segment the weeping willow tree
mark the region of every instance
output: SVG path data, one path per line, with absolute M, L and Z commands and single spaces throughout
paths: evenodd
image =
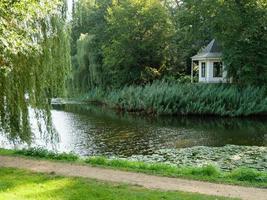
M 77 42 L 77 54 L 75 55 L 77 64 L 77 66 L 73 71 L 73 76 L 74 84 L 75 88 L 81 91 L 86 91 L 91 88 L 93 88 L 99 86 L 103 86 L 103 78 L 105 74 L 104 73 L 102 69 L 102 67 L 97 60 L 97 56 L 94 50 L 95 40 L 94 42 L 95 36 L 93 35 L 86 34 L 82 34 Z
M 105 17 L 107 13 L 107 9 L 111 4 L 113 0 L 103 0 L 99 1 L 91 0 L 80 0 L 75 2 L 75 8 L 73 12 L 72 29 L 72 70 L 72 83 L 73 91 L 77 93 L 81 93 L 86 92 L 91 89 L 97 87 L 107 87 L 108 85 L 109 76 L 103 66 L 103 55 L 102 46 L 107 42 L 106 37 L 107 23 Z
M 162 0 L 126 0 L 122 1 L 112 0 L 103 0 L 99 1 L 91 0 L 80 0 L 76 2 L 74 12 L 72 24 L 72 42 L 73 84 L 74 90 L 78 93 L 86 92 L 97 87 L 107 88 L 118 87 L 131 84 L 144 84 L 159 78 L 167 68 L 166 64 L 168 63 L 172 36 L 174 31 L 167 8 L 163 4 Z
M 8 134 L 13 139 L 19 139 L 27 142 L 31 137 L 31 129 L 29 113 L 29 108 L 33 109 L 41 127 L 41 121 L 44 122 L 45 128 L 48 132 L 52 131 L 50 108 L 50 100 L 54 97 L 64 95 L 64 88 L 66 77 L 70 67 L 70 57 L 69 34 L 68 26 L 66 22 L 66 3 L 61 0 L 21 0 L 19 1 L 1 0 L 0 5 L 0 131 Z

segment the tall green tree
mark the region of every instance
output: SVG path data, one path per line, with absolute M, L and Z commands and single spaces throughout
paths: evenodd
M 38 1 L 32 0 L 10 1 L 2 0 L 0 4 L 0 92 L 0 132 L 8 133 L 15 139 L 25 139 L 31 137 L 31 131 L 29 115 L 29 108 L 35 109 L 35 113 L 37 118 L 44 120 L 48 132 L 52 130 L 50 113 L 49 111 L 51 98 L 63 94 L 66 77 L 70 66 L 70 57 L 69 34 L 68 27 L 65 21 L 66 15 L 66 5 L 64 1 L 40 0 Z
M 107 9 L 111 4 L 111 0 L 93 1 L 95 0 L 79 0 L 75 5 L 75 9 L 73 17 L 72 26 L 72 61 L 73 79 L 72 81 L 74 90 L 79 92 L 83 92 L 93 87 L 100 86 L 105 86 L 108 78 L 103 68 L 103 54 L 102 47 L 106 41 L 106 35 L 107 25 L 105 17 L 107 13 Z
M 233 78 L 234 81 L 240 83 L 256 84 L 258 85 L 267 84 L 267 7 L 266 2 L 255 0 L 233 0 L 227 1 L 220 2 L 220 8 L 217 12 L 214 18 L 213 29 L 215 35 L 222 44 L 224 56 L 224 61 L 227 67 L 228 76 Z
M 103 45 L 104 57 L 104 66 L 111 78 L 111 82 L 117 85 L 139 83 L 144 83 L 160 75 L 166 68 L 166 63 L 169 57 L 169 48 L 171 39 L 173 35 L 174 29 L 172 25 L 168 11 L 159 0 L 130 0 L 120 1 L 114 0 L 113 3 L 108 10 L 108 15 L 106 16 L 108 29 L 107 32 L 107 42 Z
M 34 41 L 32 36 L 36 34 L 40 28 L 37 22 L 45 18 L 49 14 L 55 14 L 56 9 L 59 5 L 60 2 L 56 0 L 52 5 L 48 0 L 37 1 L 31 0 L 14 1 L 12 0 L 1 0 L 0 5 L 0 60 L 1 68 L 8 67 L 12 67 L 12 59 L 15 55 L 20 54 L 26 54 L 34 50 L 38 50 L 39 44 L 35 41 Z

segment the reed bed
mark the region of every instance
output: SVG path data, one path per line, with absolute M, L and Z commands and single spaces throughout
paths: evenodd
M 186 84 L 157 81 L 151 84 L 143 86 L 126 86 L 120 89 L 117 89 L 106 91 L 100 88 L 96 88 L 90 91 L 84 98 L 89 101 L 96 101 L 101 102 L 111 107 L 130 112 L 143 112 L 148 114 L 165 115 L 196 115 L 194 114 L 203 115 L 237 116 L 262 115 L 267 115 L 267 88 L 263 86 L 244 86 L 228 84 Z

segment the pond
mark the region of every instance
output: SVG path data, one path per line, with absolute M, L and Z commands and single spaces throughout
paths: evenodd
M 41 147 L 60 152 L 73 152 L 82 156 L 89 155 L 113 155 L 122 156 L 143 155 L 150 155 L 161 149 L 177 149 L 197 146 L 220 147 L 228 144 L 252 146 L 267 146 L 267 118 L 222 118 L 198 116 L 190 117 L 181 117 L 176 116 L 168 117 L 147 117 L 130 114 L 117 113 L 114 111 L 106 108 L 89 105 L 66 105 L 63 107 L 61 106 L 52 110 L 52 117 L 54 126 L 57 132 L 53 134 L 40 133 L 33 123 L 33 134 L 26 137 L 14 137 L 4 134 L 0 134 L 0 148 L 8 148 Z

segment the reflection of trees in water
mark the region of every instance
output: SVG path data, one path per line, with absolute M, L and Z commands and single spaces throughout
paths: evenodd
M 109 121 L 113 119 L 116 121 L 120 120 L 121 122 L 130 123 L 134 122 L 140 124 L 150 124 L 170 127 L 175 126 L 188 127 L 206 129 L 224 129 L 222 130 L 242 129 L 254 132 L 263 130 L 267 131 L 267 116 L 237 118 L 212 116 L 195 116 L 197 115 L 189 116 L 157 116 L 159 117 L 151 116 L 145 116 L 136 114 L 117 112 L 114 110 L 99 106 L 89 105 L 82 104 L 84 105 L 68 105 L 64 106 L 63 110 L 87 115 L 88 112 L 93 113 L 95 117 L 99 116 L 103 119 L 107 118 Z
M 123 118 L 119 117 L 113 112 L 105 110 L 105 111 L 95 107 L 83 106 L 69 106 L 64 109 L 64 111 L 78 113 L 73 119 L 76 124 L 74 125 L 88 130 L 84 130 L 88 134 L 84 139 L 88 142 L 82 142 L 90 144 L 89 149 L 94 145 L 94 149 L 89 150 L 87 154 L 98 154 L 115 155 L 113 154 L 122 155 L 131 155 L 134 153 L 146 152 L 151 150 L 150 143 L 151 138 L 150 134 L 152 133 L 151 127 L 146 124 L 148 123 L 135 123 L 127 118 Z
M 29 122 L 30 122 L 29 126 L 27 130 L 19 131 L 13 131 L 5 129 L 0 130 L 0 134 L 8 141 L 9 145 L 9 147 L 14 148 L 36 146 L 42 146 L 46 147 L 50 145 L 51 149 L 56 149 L 56 146 L 59 141 L 59 136 L 53 125 L 52 119 L 50 111 L 29 109 Z
M 255 133 L 259 132 L 262 133 L 267 133 L 267 117 L 233 118 L 205 116 L 161 116 L 157 117 L 149 116 L 144 116 L 136 114 L 132 114 L 119 112 L 106 108 L 88 105 L 69 105 L 65 107 L 65 111 L 78 112 L 78 113 L 87 115 L 88 112 L 93 113 L 95 117 L 99 117 L 104 120 L 112 121 L 116 122 L 118 121 L 128 123 L 134 123 L 142 125 L 148 124 L 158 126 L 171 127 L 175 127 L 192 128 L 194 129 L 223 131 L 228 130 L 230 131 L 235 130 L 241 130 L 246 132 Z
M 88 140 L 95 145 L 95 153 L 103 154 L 104 153 L 110 154 L 114 153 L 127 155 L 139 153 L 150 153 L 154 150 L 161 147 L 176 147 L 178 148 L 198 145 L 219 146 L 227 144 L 258 145 L 266 146 L 266 140 L 263 139 L 267 131 L 267 126 L 264 119 L 256 118 L 243 118 L 245 119 L 229 118 L 199 117 L 149 117 L 139 116 L 127 113 L 117 113 L 112 110 L 105 108 L 87 105 L 70 105 L 65 107 L 64 111 L 76 113 L 80 121 L 86 122 L 94 125 L 94 130 L 90 130 Z M 82 127 L 86 128 L 86 124 Z
M 267 128 L 266 119 L 262 118 L 221 118 L 197 116 L 185 117 L 171 116 L 173 117 L 157 117 L 139 116 L 135 114 L 123 113 L 118 113 L 107 108 L 87 105 L 67 105 L 61 109 L 65 112 L 57 112 L 53 113 L 53 119 L 58 129 L 59 133 L 54 130 L 52 124 L 45 124 L 50 120 L 44 121 L 40 120 L 38 125 L 34 115 L 31 114 L 32 120 L 33 133 L 26 135 L 8 135 L 13 147 L 22 143 L 25 146 L 29 145 L 34 146 L 42 146 L 49 149 L 64 149 L 64 151 L 75 150 L 76 153 L 95 155 L 97 154 L 102 155 L 120 155 L 129 156 L 135 154 L 150 154 L 161 148 L 179 148 L 203 145 L 208 146 L 222 146 L 226 144 L 256 145 L 265 146 L 267 143 L 266 138 Z M 46 125 L 50 126 L 50 131 L 45 130 Z M 59 134 L 61 138 L 59 142 Z
M 266 146 L 267 144 L 266 136 L 267 132 L 267 118 L 260 117 L 248 118 L 235 118 L 203 117 L 199 117 L 193 116 L 195 117 L 184 117 L 170 118 L 166 121 L 162 120 L 162 124 L 174 124 L 181 127 L 194 129 L 196 131 L 207 132 L 216 137 L 229 143 L 235 141 L 235 144 L 250 145 L 257 145 Z M 218 138 L 217 140 L 219 143 L 220 141 Z

